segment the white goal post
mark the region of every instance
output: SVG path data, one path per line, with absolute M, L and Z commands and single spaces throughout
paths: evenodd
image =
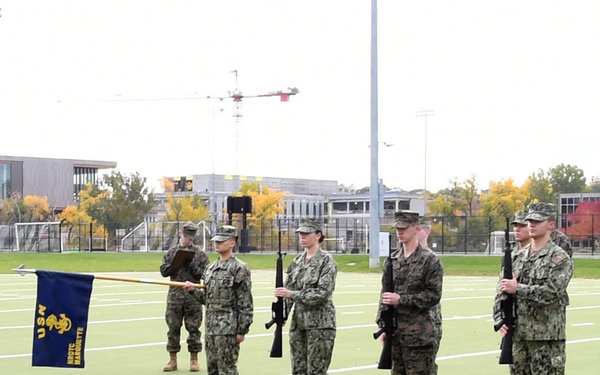
M 62 242 L 60 236 L 60 222 L 34 222 L 30 223 L 15 223 L 14 226 L 17 251 L 46 251 L 51 252 L 53 251 L 62 252 Z
M 166 221 L 164 222 L 142 222 L 130 232 L 123 235 L 120 239 L 120 245 L 118 251 L 128 252 L 129 251 L 133 252 L 138 251 L 140 252 L 165 251 L 175 244 L 179 241 L 178 234 L 179 229 L 183 225 L 184 221 Z M 199 228 L 194 242 L 201 247 L 202 251 L 206 251 L 207 247 L 207 238 L 210 239 L 210 231 L 205 221 L 196 222 Z
M 74 226 L 64 221 L 62 222 L 47 222 L 15 223 L 14 228 L 16 247 L 16 251 L 31 252 L 54 252 L 77 251 L 108 251 L 108 237 L 93 237 L 89 232 L 89 224 L 82 227 L 78 225 Z

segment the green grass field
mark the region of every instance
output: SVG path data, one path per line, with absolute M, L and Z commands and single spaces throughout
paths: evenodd
M 105 253 L 101 252 L 85 253 L 36 253 L 10 252 L 0 254 L 0 273 L 12 273 L 12 269 L 24 263 L 27 268 L 76 272 L 152 272 L 157 271 L 163 255 L 162 253 L 121 253 L 113 252 Z M 441 260 L 444 266 L 445 275 L 462 276 L 498 276 L 502 257 L 496 256 L 489 256 L 441 255 Z M 369 260 L 368 255 L 340 254 L 334 255 L 340 272 L 363 273 L 382 273 L 379 268 L 369 268 Z M 574 278 L 593 278 L 600 279 L 600 259 L 574 258 L 575 268 Z M 252 270 L 273 270 L 275 266 L 276 254 L 236 254 L 236 256 L 246 262 Z M 288 266 L 296 253 L 290 253 L 284 259 L 284 265 Z M 209 253 L 209 258 L 212 262 L 218 257 L 215 253 Z M 379 263 L 383 265 L 383 257 Z
M 29 268 L 105 273 L 117 270 L 117 275 L 162 280 L 157 271 L 160 254 L 12 254 L 0 254 L 0 369 L 0 373 L 29 374 L 61 374 L 75 371 L 87 374 L 162 374 L 162 368 L 169 358 L 165 350 L 166 326 L 164 320 L 166 287 L 157 285 L 95 280 L 89 317 L 85 370 L 72 370 L 31 367 L 32 327 L 37 280 L 33 274 L 22 277 L 11 272 L 11 268 L 23 263 Z M 493 332 L 490 312 L 497 278 L 486 273 L 498 274 L 499 257 L 443 257 L 446 273 L 443 298 L 444 333 L 438 358 L 440 375 L 508 374 L 508 368 L 497 363 L 500 334 Z M 379 270 L 368 271 L 368 259 L 364 256 L 336 256 L 340 269 L 334 298 L 337 310 L 338 332 L 330 374 L 376 374 L 390 372 L 375 369 L 382 346 L 372 338 L 380 281 Z M 285 375 L 290 373 L 287 334 L 284 338 L 284 359 L 271 359 L 268 355 L 274 332 L 265 330 L 264 323 L 269 320 L 274 284 L 274 256 L 248 256 L 240 255 L 251 265 L 255 308 L 254 325 L 242 346 L 239 367 L 241 374 Z M 568 310 L 567 374 L 597 374 L 596 353 L 600 352 L 600 280 L 589 276 L 573 278 L 569 288 L 571 303 Z M 181 353 L 179 373 L 187 371 L 187 353 Z M 600 265 L 599 261 L 577 259 L 576 268 L 590 261 Z M 201 373 L 206 373 L 202 352 Z

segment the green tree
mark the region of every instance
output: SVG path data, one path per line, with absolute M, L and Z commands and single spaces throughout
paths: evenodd
M 115 230 L 119 228 L 130 230 L 144 220 L 145 216 L 154 207 L 154 194 L 146 185 L 146 178 L 142 177 L 137 172 L 127 176 L 117 171 L 113 171 L 109 174 L 103 176 L 103 184 L 106 188 L 102 190 L 96 187 L 91 187 L 90 199 L 94 200 L 96 204 L 91 204 L 86 211 L 94 220 L 104 223 L 110 234 L 114 234 Z
M 9 198 L 7 198 L 4 202 L 0 204 L 0 222 L 7 224 L 13 224 L 18 222 L 22 222 L 26 214 L 26 208 L 23 200 L 19 195 L 14 194 Z
M 557 199 L 559 194 L 564 193 L 577 193 L 584 192 L 586 188 L 586 179 L 583 171 L 575 166 L 561 164 L 549 170 L 548 175 L 551 182 L 552 190 L 555 200 Z
M 462 211 L 462 214 L 469 216 L 473 216 L 473 208 L 477 200 L 478 196 L 478 189 L 476 177 L 473 173 L 469 178 L 461 182 L 457 181 L 458 180 L 451 181 L 454 198 L 457 199 L 455 206 L 455 209 Z
M 527 195 L 525 204 L 538 201 L 541 202 L 553 202 L 556 200 L 556 196 L 553 194 L 552 183 L 548 177 L 541 168 L 537 172 L 530 175 L 525 182 L 523 187 Z
M 438 193 L 433 195 L 433 199 L 428 203 L 428 211 L 431 216 L 451 216 L 455 214 L 454 200 L 451 195 L 444 193 Z
M 600 193 L 600 182 L 598 181 L 592 181 L 589 185 L 587 191 L 591 192 L 592 193 Z

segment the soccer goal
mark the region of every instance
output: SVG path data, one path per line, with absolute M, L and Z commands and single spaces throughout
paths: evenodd
M 17 251 L 32 252 L 58 252 L 62 251 L 61 228 L 60 222 L 38 222 L 34 223 L 15 223 L 14 227 L 16 244 Z
M 120 241 L 120 251 L 142 252 L 155 251 L 165 251 L 179 242 L 178 231 L 184 223 L 179 221 L 166 221 L 153 223 L 143 222 L 127 234 L 124 234 Z M 210 232 L 204 220 L 197 223 L 199 229 L 193 242 L 200 246 L 206 252 L 207 236 L 210 237 Z

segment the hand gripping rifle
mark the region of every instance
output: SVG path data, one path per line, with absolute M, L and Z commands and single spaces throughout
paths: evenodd
M 508 328 L 507 333 L 502 339 L 500 347 L 501 351 L 499 359 L 499 364 L 513 364 L 513 352 L 512 354 L 514 327 L 517 319 L 516 310 L 516 299 L 514 295 L 506 294 L 506 299 L 501 300 L 502 320 L 495 325 L 493 330 L 498 331 L 505 324 Z M 503 260 L 503 279 L 512 279 L 513 275 L 511 253 L 511 244 L 509 234 L 509 217 L 506 218 L 505 241 L 505 248 Z
M 287 319 L 287 306 L 285 299 L 281 297 L 277 297 L 277 301 L 272 303 L 271 312 L 272 310 L 272 319 L 265 324 L 266 329 L 270 329 L 273 324 L 276 324 L 275 334 L 270 353 L 271 358 L 282 358 L 282 329 Z M 278 242 L 278 256 L 276 264 L 276 271 L 275 288 L 283 287 L 283 257 L 286 255 L 281 253 L 281 227 L 279 227 Z
M 373 333 L 373 338 L 378 339 L 384 332 L 385 334 L 384 345 L 380 357 L 377 369 L 392 369 L 392 337 L 397 328 L 396 315 L 396 308 L 392 305 L 382 305 L 381 310 L 380 317 L 382 324 L 378 331 Z M 384 289 L 385 292 L 394 292 L 394 287 L 393 262 L 392 251 L 391 248 L 387 260 L 388 261 Z

